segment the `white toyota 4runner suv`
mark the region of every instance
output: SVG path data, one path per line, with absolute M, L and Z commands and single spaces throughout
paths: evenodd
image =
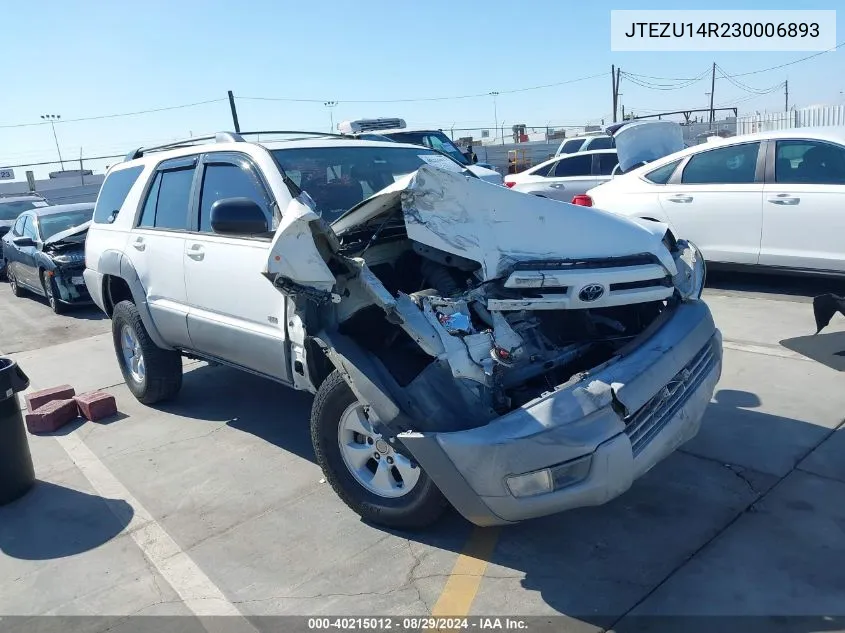
M 696 434 L 721 372 L 721 337 L 701 296 L 705 270 L 699 251 L 657 223 L 639 223 L 609 213 L 519 193 L 480 180 L 440 153 L 418 146 L 326 136 L 249 143 L 241 134 L 220 133 L 206 142 L 138 150 L 110 169 L 98 198 L 87 240 L 85 281 L 95 302 L 111 317 L 115 352 L 129 388 L 142 403 L 151 404 L 176 396 L 182 383 L 182 355 L 237 367 L 294 388 L 315 393 L 310 423 L 317 460 L 337 494 L 366 520 L 392 527 L 420 528 L 434 521 L 449 503 L 476 525 L 511 523 L 576 507 L 603 503 L 628 490 L 632 482 Z

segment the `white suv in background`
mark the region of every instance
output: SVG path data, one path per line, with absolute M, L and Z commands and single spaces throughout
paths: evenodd
M 221 133 L 215 137 L 136 151 L 109 171 L 100 192 L 86 243 L 85 281 L 95 303 L 111 317 L 115 353 L 129 389 L 144 404 L 175 397 L 182 383 L 182 355 L 223 363 L 314 394 L 310 431 L 318 463 L 338 495 L 364 519 L 392 527 L 419 528 L 435 520 L 448 502 L 480 526 L 507 523 L 610 500 L 696 433 L 721 371 L 721 339 L 701 295 L 705 266 L 696 249 L 655 223 L 641 224 L 607 213 L 522 194 L 481 181 L 445 155 L 421 146 L 322 136 L 283 141 L 246 142 L 243 135 Z M 285 411 L 267 411 L 284 425 Z

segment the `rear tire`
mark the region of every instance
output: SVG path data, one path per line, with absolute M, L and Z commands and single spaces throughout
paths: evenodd
M 447 502 L 428 475 L 417 464 L 413 465 L 413 483 L 409 483 L 407 492 L 394 488 L 392 497 L 376 494 L 361 483 L 360 475 L 354 474 L 342 452 L 339 438 L 344 417 L 349 411 L 360 406 L 355 396 L 340 373 L 336 369 L 322 384 L 318 390 L 313 403 L 311 417 L 312 441 L 318 462 L 327 480 L 341 500 L 365 520 L 385 527 L 416 530 L 429 526 L 439 518 L 447 506 Z M 366 452 L 368 443 L 374 455 L 378 444 L 388 449 L 378 460 L 373 459 L 370 463 L 384 465 L 389 462 L 399 467 L 400 460 L 409 463 L 405 457 L 394 451 L 385 440 L 379 439 L 370 444 L 369 437 L 361 436 L 362 441 L 357 446 Z
M 138 310 L 133 302 L 124 300 L 118 303 L 114 308 L 112 316 L 113 341 L 119 365 L 128 387 L 139 402 L 149 405 L 173 398 L 181 388 L 182 380 L 182 361 L 180 352 L 160 348 L 151 339 L 144 325 Z

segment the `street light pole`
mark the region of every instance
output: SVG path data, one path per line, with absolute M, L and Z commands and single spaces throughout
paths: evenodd
M 325 107 L 328 108 L 330 115 L 330 123 L 331 125 L 330 132 L 334 134 L 333 112 L 333 108 L 337 106 L 338 102 L 336 101 L 327 101 L 323 103 Z
M 500 93 L 496 91 L 492 91 L 488 94 L 493 97 L 494 113 L 494 129 L 498 130 L 497 104 L 497 97 Z
M 46 115 L 41 115 L 41 118 L 49 121 L 50 122 L 60 162 L 62 171 L 64 171 L 64 166 L 58 141 L 54 125 L 55 121 L 60 119 L 61 115 L 48 114 Z

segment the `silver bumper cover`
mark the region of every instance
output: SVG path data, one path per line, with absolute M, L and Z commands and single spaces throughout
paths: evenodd
M 721 337 L 704 302 L 700 301 L 678 305 L 645 340 L 616 360 L 573 384 L 564 385 L 482 427 L 447 433 L 405 433 L 400 438 L 451 502 L 466 518 L 482 526 L 514 522 L 583 506 L 600 505 L 625 492 L 634 481 L 698 433 L 702 417 L 721 374 Z M 507 484 L 508 478 L 582 459 L 590 456 L 589 472 L 579 482 L 533 496 L 513 496 Z

